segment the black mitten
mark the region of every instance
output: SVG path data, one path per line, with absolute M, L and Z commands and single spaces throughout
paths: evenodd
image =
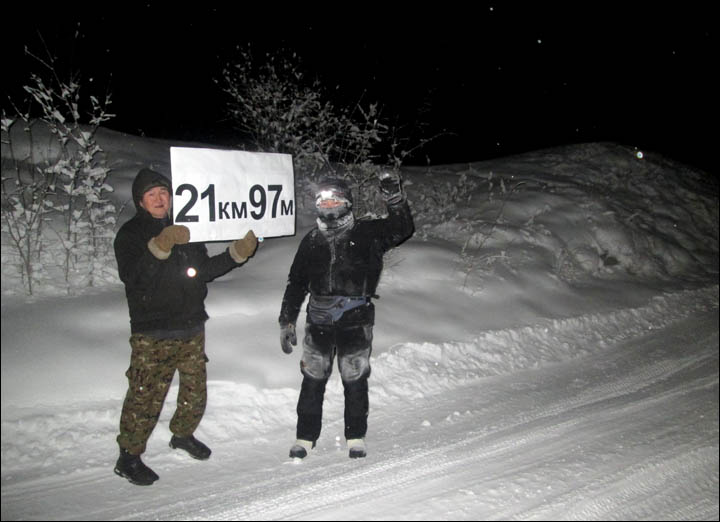
M 402 186 L 402 181 L 399 173 L 392 171 L 383 171 L 378 176 L 380 184 L 380 191 L 383 197 L 387 202 L 389 204 L 393 204 L 398 203 L 404 200 L 405 196 Z

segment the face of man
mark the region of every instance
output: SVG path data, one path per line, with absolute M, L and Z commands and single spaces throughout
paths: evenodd
M 164 187 L 154 187 L 143 194 L 142 200 L 140 201 L 140 205 L 156 219 L 164 219 L 168 214 L 170 209 L 171 197 L 169 191 Z

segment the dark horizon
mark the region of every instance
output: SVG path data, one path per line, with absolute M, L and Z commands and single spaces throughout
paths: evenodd
M 441 135 L 408 163 L 418 165 L 471 162 L 572 143 L 610 141 L 655 152 L 708 171 L 715 166 L 712 137 L 718 84 L 712 69 L 717 61 L 709 8 L 680 12 L 665 8 L 590 8 L 559 6 L 522 8 L 506 4 L 483 3 L 471 11 L 428 15 L 360 15 L 314 18 L 291 11 L 272 14 L 241 14 L 219 8 L 194 11 L 148 3 L 120 8 L 99 8 L 88 14 L 60 11 L 36 17 L 24 12 L 3 34 L 3 48 L 12 72 L 4 83 L 7 93 L 16 96 L 38 64 L 23 53 L 25 45 L 39 53 L 39 32 L 48 48 L 74 71 L 80 71 L 83 89 L 107 88 L 113 96 L 111 111 L 118 116 L 104 124 L 106 128 L 149 137 L 230 145 L 234 136 L 225 116 L 225 98 L 214 80 L 220 79 L 222 67 L 237 56 L 235 48 L 250 42 L 257 56 L 280 48 L 297 52 L 309 77 L 317 77 L 336 107 L 378 102 L 387 122 L 410 129 L 422 122 L 424 131 L 415 139 Z

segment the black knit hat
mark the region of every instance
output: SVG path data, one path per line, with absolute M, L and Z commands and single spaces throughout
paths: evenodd
M 172 188 L 170 180 L 168 178 L 161 174 L 148 168 L 143 168 L 138 173 L 132 185 L 132 192 L 133 200 L 137 209 L 141 210 L 140 202 L 141 202 L 144 194 L 151 189 L 159 186 L 164 187 L 172 194 Z

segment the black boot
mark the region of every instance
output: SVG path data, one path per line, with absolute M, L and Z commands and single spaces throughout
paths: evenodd
M 169 446 L 174 449 L 182 449 L 186 451 L 194 458 L 200 460 L 207 460 L 211 454 L 211 450 L 204 444 L 196 439 L 191 435 L 187 437 L 180 437 L 173 435 L 170 441 Z
M 156 473 L 142 462 L 139 455 L 133 455 L 121 448 L 120 455 L 115 466 L 114 471 L 116 474 L 127 479 L 131 483 L 144 486 L 153 484 L 159 477 Z

